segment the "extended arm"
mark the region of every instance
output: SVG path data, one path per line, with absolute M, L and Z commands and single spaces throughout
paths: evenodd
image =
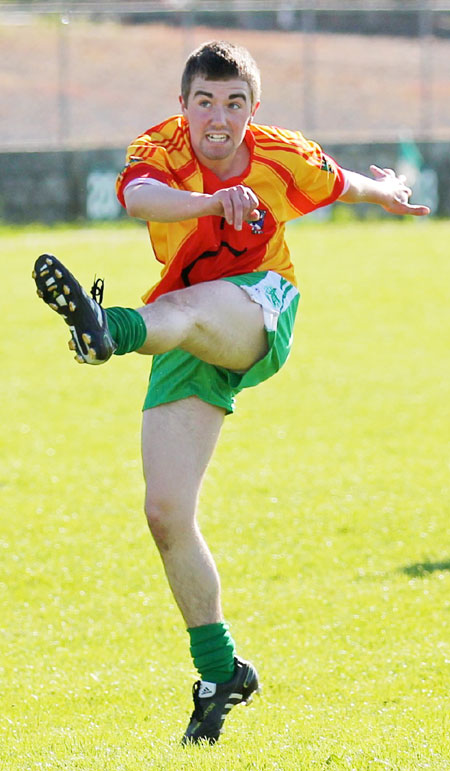
M 128 214 L 133 217 L 156 222 L 173 222 L 213 215 L 224 217 L 228 223 L 234 226 L 237 230 L 241 230 L 243 222 L 257 220 L 260 216 L 257 208 L 259 201 L 251 189 L 241 185 L 219 190 L 212 195 L 175 189 L 153 179 L 151 182 L 132 183 L 125 190 L 124 196 Z
M 373 165 L 370 168 L 374 178 L 373 179 L 352 171 L 345 170 L 348 187 L 346 191 L 338 200 L 347 203 L 371 203 L 380 205 L 390 213 L 402 215 L 408 214 L 418 216 L 423 216 L 430 213 L 430 209 L 426 206 L 409 204 L 409 199 L 412 193 L 411 189 L 407 186 L 404 176 L 397 176 L 392 169 L 381 169 Z

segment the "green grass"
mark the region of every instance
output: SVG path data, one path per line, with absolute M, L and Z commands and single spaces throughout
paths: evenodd
M 448 305 L 450 222 L 297 225 L 288 231 L 303 294 L 292 357 L 280 375 L 240 397 L 236 415 L 229 418 L 205 483 L 199 517 L 222 574 L 225 610 L 241 654 L 253 659 L 263 679 L 263 697 L 247 710 L 233 710 L 221 743 L 213 748 L 180 749 L 178 742 L 190 712 L 190 684 L 195 677 L 188 653 L 188 641 L 141 513 L 143 493 L 139 447 L 140 413 L 150 361 L 138 356 L 121 357 L 102 368 L 80 367 L 71 361 L 64 325 L 36 299 L 30 275 L 33 260 L 41 251 L 54 250 L 90 286 L 94 273 L 106 276 L 106 304 L 136 305 L 140 294 L 158 278 L 143 227 L 1 230 L 3 326 L 0 339 L 2 426 L 0 565 L 0 771 L 47 769 L 129 771 L 347 770 L 446 771 L 450 765 L 450 572 L 448 452 L 449 402 Z

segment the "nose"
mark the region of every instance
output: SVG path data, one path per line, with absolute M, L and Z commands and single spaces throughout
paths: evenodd
M 215 105 L 210 116 L 212 125 L 220 127 L 225 125 L 226 121 L 225 108 L 221 105 Z

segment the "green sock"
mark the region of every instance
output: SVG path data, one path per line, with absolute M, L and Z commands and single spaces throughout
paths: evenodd
M 147 334 L 145 323 L 141 315 L 135 309 L 120 307 L 112 307 L 106 309 L 106 313 L 110 334 L 118 346 L 114 355 L 122 355 L 137 350 L 144 344 Z
M 235 644 L 228 630 L 228 624 L 221 622 L 187 629 L 190 636 L 190 649 L 193 660 L 202 680 L 214 683 L 223 683 L 232 679 L 234 671 Z

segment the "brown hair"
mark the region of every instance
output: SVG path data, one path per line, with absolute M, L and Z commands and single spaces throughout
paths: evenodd
M 193 79 L 197 76 L 201 76 L 208 80 L 219 80 L 240 79 L 247 82 L 251 91 L 252 107 L 259 101 L 261 89 L 259 69 L 251 55 L 246 48 L 223 41 L 211 41 L 203 44 L 191 53 L 186 62 L 182 76 L 181 91 L 184 102 L 187 105 Z

